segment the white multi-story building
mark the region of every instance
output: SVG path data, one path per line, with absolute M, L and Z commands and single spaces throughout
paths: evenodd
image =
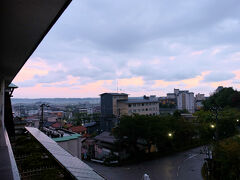
M 168 93 L 167 96 L 173 98 L 175 97 L 177 101 L 177 109 L 180 110 L 186 110 L 190 112 L 190 113 L 194 113 L 195 111 L 195 104 L 194 93 L 187 90 L 182 91 L 178 89 L 174 89 L 174 93 Z

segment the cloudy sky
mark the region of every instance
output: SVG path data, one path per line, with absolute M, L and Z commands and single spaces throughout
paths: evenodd
M 138 96 L 154 94 L 158 96 L 163 96 L 168 92 L 173 92 L 173 88 L 187 89 L 196 93 L 204 93 L 208 95 L 220 85 L 233 87 L 240 91 L 240 0 L 200 0 L 196 1 L 190 0 L 123 0 L 119 1 L 105 0 L 74 0 L 47 35 L 16 77 L 13 82 L 20 87 L 14 92 L 14 97 L 23 98 L 56 97 L 95 97 L 104 92 L 116 92 L 118 86 L 119 92 L 127 92 L 132 96 Z

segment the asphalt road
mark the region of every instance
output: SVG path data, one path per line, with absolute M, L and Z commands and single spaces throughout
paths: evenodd
M 108 180 L 141 180 L 145 173 L 149 175 L 151 180 L 199 180 L 203 179 L 201 176 L 201 169 L 205 156 L 199 153 L 201 148 L 196 148 L 169 156 L 156 159 L 155 160 L 147 161 L 137 164 L 118 167 L 108 167 L 103 165 L 90 162 L 85 162 L 97 172 Z

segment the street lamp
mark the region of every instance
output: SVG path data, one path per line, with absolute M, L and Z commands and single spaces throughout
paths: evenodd
M 238 122 L 239 122 L 239 119 L 235 120 Z
M 212 128 L 215 128 L 215 125 L 214 124 L 210 124 L 211 129 Z
M 173 135 L 170 131 L 168 134 L 168 137 L 172 137 Z
M 50 106 L 43 103 L 43 104 L 40 105 L 41 109 L 41 119 L 39 123 L 39 129 L 42 130 L 44 121 L 44 107 L 50 107 Z

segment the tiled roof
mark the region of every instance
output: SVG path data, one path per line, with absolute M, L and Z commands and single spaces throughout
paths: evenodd
M 82 126 L 77 126 L 73 127 L 68 128 L 74 132 L 79 133 L 85 132 L 87 130 L 86 127 Z
M 61 126 L 59 122 L 57 122 L 51 125 L 51 126 L 55 128 L 60 128 Z
M 58 122 L 55 123 L 51 125 L 51 126 L 55 128 L 60 128 L 61 126 L 62 125 Z M 65 127 L 69 128 L 73 126 L 72 124 L 66 123 L 68 124 L 63 124 L 62 127 Z

